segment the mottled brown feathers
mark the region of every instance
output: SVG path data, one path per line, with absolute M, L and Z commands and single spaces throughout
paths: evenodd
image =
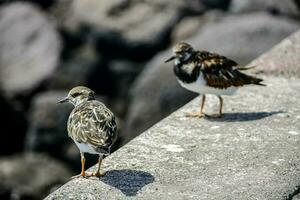
M 117 134 L 117 128 L 115 118 L 112 112 L 103 104 L 97 101 L 93 100 L 85 102 L 74 108 L 69 118 L 68 123 L 68 132 L 70 137 L 74 140 L 80 143 L 87 143 L 93 146 L 96 152 L 102 149 L 107 149 L 115 142 Z
M 201 69 L 204 78 L 208 86 L 222 89 L 227 88 L 231 86 L 239 87 L 247 84 L 251 84 L 264 85 L 260 83 L 263 80 L 252 76 L 246 75 L 238 70 L 246 70 L 251 68 L 240 68 L 236 62 L 225 57 L 214 53 L 210 53 L 205 51 L 196 51 L 196 57 L 198 61 L 198 65 Z
M 176 53 L 189 52 L 193 51 L 193 50 L 192 46 L 187 43 L 183 42 L 179 42 L 181 43 L 176 44 L 173 49 L 173 51 L 176 55 Z

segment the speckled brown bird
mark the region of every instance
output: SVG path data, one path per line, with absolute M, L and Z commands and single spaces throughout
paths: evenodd
M 218 96 L 220 103 L 219 112 L 211 117 L 222 117 L 223 101 L 221 95 L 231 95 L 235 93 L 238 87 L 250 84 L 266 86 L 260 82 L 264 80 L 242 73 L 241 71 L 250 69 L 252 67 L 240 67 L 236 62 L 218 54 L 205 51 L 194 50 L 192 46 L 188 43 L 180 42 L 173 47 L 173 56 L 164 62 L 175 60 L 174 67 L 174 72 L 181 86 L 191 91 L 202 94 L 202 100 L 199 112 L 195 113 L 189 113 L 188 117 L 204 117 L 205 115 L 203 111 L 205 100 L 205 94 L 213 94 Z
M 94 93 L 91 89 L 83 86 L 79 86 L 72 89 L 69 93 L 67 97 L 59 101 L 59 103 L 67 102 L 72 103 L 75 107 L 71 113 L 68 120 L 67 126 L 68 134 L 72 139 L 80 150 L 81 158 L 82 169 L 80 174 L 71 178 L 75 178 L 80 176 L 84 177 L 93 176 L 100 176 L 105 175 L 100 172 L 101 163 L 104 155 L 110 154 L 110 149 L 113 144 L 116 140 L 117 136 L 117 127 L 114 114 L 102 103 L 96 100 Z M 99 155 L 98 163 L 98 167 L 96 172 L 91 174 L 85 174 L 85 160 L 84 153 L 96 154 Z

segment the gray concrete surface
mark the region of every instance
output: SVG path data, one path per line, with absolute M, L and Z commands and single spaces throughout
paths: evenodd
M 185 117 L 185 113 L 197 110 L 199 105 L 199 97 L 154 126 L 104 160 L 104 169 L 107 173 L 105 177 L 84 179 L 80 178 L 71 181 L 47 197 L 47 199 L 152 199 L 277 199 L 291 199 L 297 192 L 300 180 L 300 81 L 296 79 L 290 80 L 279 78 L 267 77 L 265 83 L 269 86 L 265 87 L 256 86 L 243 88 L 234 96 L 224 98 L 225 118 L 213 120 L 209 118 L 201 119 L 191 119 Z M 210 113 L 216 111 L 218 106 L 216 97 L 207 98 L 206 111 Z

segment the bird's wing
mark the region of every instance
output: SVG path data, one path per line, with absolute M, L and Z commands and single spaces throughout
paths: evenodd
M 94 101 L 84 105 L 76 110 L 69 121 L 70 126 L 68 126 L 68 131 L 70 136 L 75 140 L 80 143 L 88 143 L 96 148 L 100 147 L 101 148 L 107 148 L 111 146 L 115 142 L 117 131 L 117 127 L 116 123 L 115 118 L 112 112 L 107 108 L 102 103 Z M 76 137 L 71 136 L 75 135 Z
M 252 76 L 247 75 L 239 71 L 241 69 L 248 69 L 239 67 L 237 63 L 234 61 L 225 57 L 226 56 L 221 56 L 217 54 L 204 51 L 199 51 L 197 54 L 197 60 L 198 58 L 200 68 L 207 85 L 213 87 L 221 89 L 225 89 L 232 86 L 239 87 L 237 86 L 242 86 L 246 84 L 256 84 L 260 85 L 262 79 L 258 79 Z

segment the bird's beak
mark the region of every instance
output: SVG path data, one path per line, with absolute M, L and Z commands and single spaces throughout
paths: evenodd
M 65 98 L 57 102 L 58 103 L 60 103 L 58 104 L 64 103 L 69 101 L 69 99 L 70 98 L 66 97 Z
M 176 57 L 177 56 L 173 56 L 171 57 L 165 61 L 165 63 L 169 62 L 175 59 Z

